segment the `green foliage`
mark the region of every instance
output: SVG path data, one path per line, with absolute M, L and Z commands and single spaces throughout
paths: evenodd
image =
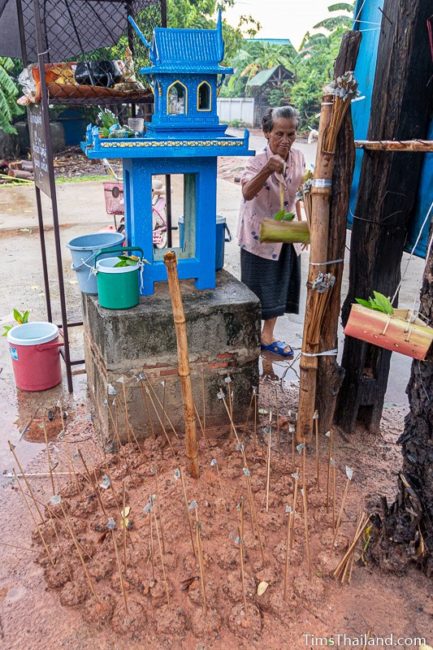
M 138 261 L 139 261 L 139 258 L 135 256 L 131 256 L 123 255 L 122 256 L 118 256 L 119 258 L 119 262 L 117 262 L 114 266 L 114 268 L 120 268 L 128 266 L 136 266 Z
M 291 221 L 294 219 L 294 215 L 295 216 L 293 212 L 287 212 L 283 209 L 284 210 L 279 210 L 274 216 L 274 220 L 279 221 Z
M 168 0 L 167 9 L 167 19 L 169 27 L 207 29 L 215 29 L 215 15 L 218 7 L 221 7 L 224 13 L 224 8 L 229 7 L 234 5 L 235 0 L 185 0 Z M 236 54 L 242 44 L 245 32 L 250 38 L 257 32 L 260 26 L 253 17 L 244 15 L 240 19 L 239 23 L 237 27 L 232 27 L 223 18 L 223 34 L 225 46 L 225 63 L 227 64 Z
M 30 310 L 27 310 L 21 313 L 20 311 L 15 308 L 13 310 L 13 316 L 16 324 L 24 324 L 28 322 L 30 313 Z M 3 325 L 3 331 L 2 336 L 7 336 L 8 332 L 15 326 L 13 325 Z
M 284 81 L 280 87 L 275 87 L 268 91 L 266 99 L 270 106 L 278 106 L 289 103 L 297 107 L 301 116 L 301 128 L 317 128 L 323 87 L 332 79 L 334 62 L 339 50 L 343 34 L 351 26 L 354 3 L 340 2 L 329 5 L 328 9 L 329 15 L 305 34 L 298 52 L 291 46 L 284 46 L 258 41 L 244 41 L 241 47 L 228 62 L 235 70 L 235 74 L 223 85 L 221 95 L 226 97 L 245 96 L 247 92 L 246 85 L 249 79 L 262 70 L 266 70 L 280 64 L 295 74 L 294 83 Z
M 373 291 L 374 298 L 371 297 L 367 300 L 359 298 L 355 298 L 355 301 L 359 304 L 367 308 L 381 312 L 390 315 L 394 314 L 394 310 L 390 301 L 387 297 L 377 291 Z
M 13 118 L 22 112 L 16 101 L 19 92 L 16 84 L 12 77 L 14 69 L 14 62 L 11 58 L 5 57 L 0 57 L 0 129 L 9 134 L 16 134 L 16 129 L 12 126 Z

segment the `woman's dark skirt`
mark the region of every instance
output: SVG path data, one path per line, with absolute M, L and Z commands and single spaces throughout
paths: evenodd
M 277 261 L 265 259 L 241 249 L 241 279 L 257 296 L 260 300 L 262 311 L 262 319 L 266 320 L 283 315 L 285 313 L 299 313 L 300 275 L 300 260 L 291 244 L 283 244 L 280 256 Z

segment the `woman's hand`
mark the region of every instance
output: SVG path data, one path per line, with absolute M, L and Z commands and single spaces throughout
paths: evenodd
M 252 200 L 264 186 L 268 178 L 274 173 L 283 173 L 285 162 L 283 158 L 276 154 L 269 157 L 268 161 L 266 163 L 254 178 L 243 186 L 242 190 L 244 199 L 247 201 Z
M 283 158 L 277 154 L 273 154 L 275 155 L 270 156 L 265 166 L 265 168 L 270 174 L 275 173 L 284 173 L 285 162 Z

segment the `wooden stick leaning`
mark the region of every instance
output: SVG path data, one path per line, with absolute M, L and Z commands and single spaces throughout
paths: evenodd
M 194 501 L 190 503 L 190 508 L 194 506 L 195 518 L 195 526 L 196 538 L 197 554 L 199 566 L 200 576 L 200 581 L 204 612 L 208 611 L 207 610 L 206 584 L 205 577 L 204 560 L 202 544 L 201 537 L 201 525 L 198 516 L 198 504 Z
M 309 537 L 308 516 L 307 496 L 307 492 L 305 484 L 301 490 L 303 501 L 304 524 L 305 544 L 306 553 L 308 576 L 309 580 L 311 580 L 312 576 L 311 560 L 310 545 Z
M 299 475 L 298 468 L 296 468 L 296 472 L 291 475 L 295 482 L 294 487 L 293 506 L 293 510 L 291 528 L 292 530 L 290 542 L 291 542 L 291 548 L 293 548 L 294 534 L 294 527 L 296 511 L 299 481 Z
M 348 492 L 349 487 L 353 476 L 353 471 L 350 467 L 346 466 L 346 476 L 347 478 L 344 491 L 340 508 L 336 523 L 334 532 L 334 536 L 332 545 L 334 546 L 336 541 L 340 525 Z
M 340 561 L 333 573 L 333 577 L 338 578 L 342 577 L 342 574 L 347 563 L 353 555 L 355 548 L 362 534 L 370 520 L 370 516 L 365 515 L 363 512 L 357 527 L 354 538 L 353 539 L 342 559 Z
M 152 393 L 154 398 L 156 402 L 164 412 L 164 408 L 148 376 L 144 373 L 143 374 L 143 375 L 147 382 L 147 384 Z M 169 416 L 166 410 L 165 411 L 165 417 L 174 435 L 179 440 L 179 436 L 174 426 L 172 421 Z
M 186 323 L 177 271 L 177 266 L 176 255 L 172 250 L 164 255 L 164 260 L 167 270 L 169 290 L 172 304 L 174 324 L 176 333 L 178 356 L 178 373 L 180 378 L 182 391 L 184 411 L 185 433 L 186 454 L 188 461 L 188 471 L 193 478 L 199 478 L 198 446 L 197 442 L 194 407 L 189 362 Z
M 271 459 L 272 434 L 272 410 L 270 410 L 269 415 L 269 429 L 268 438 L 267 469 L 266 490 L 265 509 L 267 513 L 269 509 L 269 497 L 270 481 Z
M 159 527 L 159 523 L 155 513 L 153 509 L 152 510 L 151 515 L 153 515 L 157 538 L 160 556 L 161 565 L 162 571 L 167 600 L 167 604 L 170 605 L 170 599 L 168 582 L 165 568 L 163 547 L 162 546 L 161 536 Z
M 290 506 L 286 506 L 285 512 L 288 514 L 287 529 L 286 539 L 285 562 L 284 581 L 283 594 L 283 598 L 285 602 L 287 599 L 287 586 L 288 580 L 289 558 L 289 553 L 291 546 L 291 536 L 292 526 L 293 508 Z
M 202 388 L 202 408 L 203 428 L 205 432 L 206 430 L 206 409 L 205 388 L 204 369 L 202 368 L 201 372 Z
M 246 592 L 245 587 L 244 562 L 244 518 L 243 497 L 241 497 L 240 503 L 238 507 L 239 509 L 239 542 L 240 564 L 240 568 L 242 591 L 245 615 L 247 612 Z
M 117 566 L 119 574 L 120 585 L 125 607 L 126 613 L 129 614 L 126 592 L 123 578 L 121 561 L 120 558 L 114 532 L 116 525 L 114 518 L 109 518 L 107 523 L 107 527 L 110 531 L 114 548 Z M 126 571 L 126 565 L 125 567 L 125 573 Z
M 46 426 L 44 421 L 43 424 L 44 436 L 46 448 L 47 461 L 48 469 L 50 475 L 50 479 L 52 487 L 52 494 L 55 495 L 56 491 L 51 463 L 49 447 L 47 431 Z
M 42 523 L 46 522 L 38 505 L 38 503 L 34 496 L 33 491 L 24 471 L 22 466 L 15 452 L 14 446 L 8 439 L 9 448 L 17 464 L 22 476 L 31 497 L 39 516 Z
M 250 471 L 247 467 L 243 467 L 243 474 L 246 478 L 247 482 L 247 491 L 248 497 L 251 516 L 252 529 L 254 537 L 256 538 L 259 544 L 260 552 L 261 554 L 262 564 L 265 565 L 265 561 L 264 548 L 258 524 L 257 519 L 257 515 L 251 483 L 251 475 Z
M 316 410 L 313 417 L 314 422 L 315 436 L 315 441 L 316 463 L 316 474 L 317 490 L 321 489 L 320 488 L 320 469 L 319 446 L 319 414 L 317 410 Z
M 326 500 L 326 508 L 329 512 L 329 496 L 331 475 L 331 460 L 333 453 L 333 433 L 332 429 L 324 434 L 328 439 L 328 454 L 327 473 L 327 477 Z
M 184 502 L 186 510 L 189 529 L 191 542 L 192 551 L 194 556 L 196 557 L 196 551 L 194 543 L 193 531 L 190 512 L 188 499 L 187 496 L 186 487 L 184 477 L 181 469 L 177 468 L 174 473 L 175 479 L 180 479 L 182 487 Z
M 85 469 L 86 473 L 93 488 L 95 492 L 95 496 L 97 497 L 98 502 L 105 517 L 108 519 L 108 515 L 102 500 L 97 483 L 96 483 L 89 470 L 80 449 L 77 450 L 77 451 L 80 458 Z
M 64 508 L 60 496 L 60 500 L 59 504 L 61 508 L 64 518 L 66 526 L 79 556 L 80 561 L 82 565 L 88 584 L 90 590 L 95 599 L 99 601 L 99 598 L 96 592 L 91 578 L 89 573 L 79 544 L 70 522 L 70 520 Z
M 12 469 L 18 486 L 24 502 L 29 512 L 33 522 L 37 530 L 43 546 L 47 555 L 50 564 L 54 567 L 55 565 L 44 537 L 41 530 L 40 531 L 39 525 L 25 495 L 19 480 L 16 474 L 15 469 Z
M 143 387 L 143 389 L 149 398 L 162 429 L 165 437 L 170 449 L 176 458 L 176 453 L 173 447 L 169 437 L 163 421 L 161 417 L 147 385 Z

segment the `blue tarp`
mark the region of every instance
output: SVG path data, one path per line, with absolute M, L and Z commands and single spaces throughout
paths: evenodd
M 358 81 L 360 94 L 364 99 L 357 100 L 352 106 L 352 110 L 355 139 L 362 140 L 367 139 L 375 74 L 382 16 L 380 11 L 383 7 L 384 0 L 358 0 L 355 10 L 355 18 L 354 29 L 362 31 L 362 38 L 355 71 L 355 76 Z M 405 250 L 412 251 L 420 230 L 433 200 L 433 154 L 424 154 L 424 160 L 416 211 Z M 363 156 L 363 150 L 357 150 L 353 182 L 351 190 L 350 211 L 348 217 L 349 226 L 353 221 L 353 215 L 355 211 Z M 429 230 L 429 224 L 426 224 L 419 242 L 414 252 L 417 256 L 425 258 L 427 250 Z M 433 121 L 432 119 L 428 138 L 433 140 Z

